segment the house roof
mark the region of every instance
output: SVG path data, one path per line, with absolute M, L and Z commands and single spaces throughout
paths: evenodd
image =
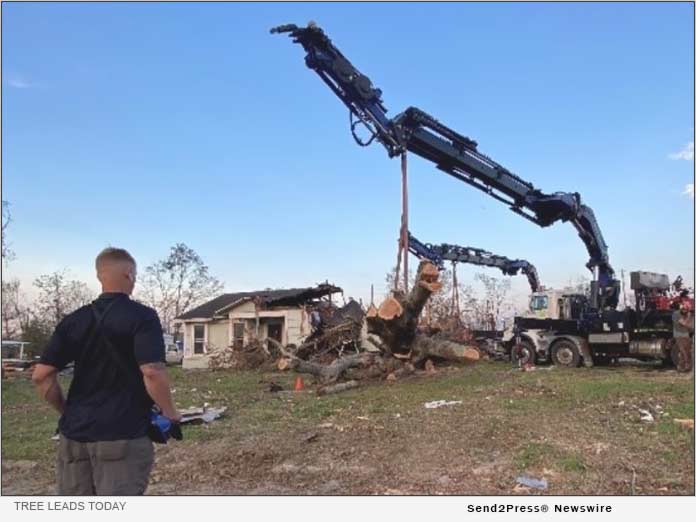
M 317 298 L 335 293 L 343 292 L 341 288 L 325 283 L 314 287 L 287 289 L 264 290 L 248 292 L 228 293 L 220 296 L 182 314 L 175 319 L 179 320 L 211 318 L 218 314 L 223 312 L 238 304 L 258 297 L 265 306 L 298 305 Z

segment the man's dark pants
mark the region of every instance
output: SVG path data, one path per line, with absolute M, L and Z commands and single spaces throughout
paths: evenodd
M 61 436 L 59 444 L 57 468 L 58 482 L 57 495 L 142 495 L 146 490 L 154 459 L 154 445 L 148 437 L 126 440 L 91 442 L 77 442 Z
M 690 372 L 693 368 L 693 354 L 692 350 L 693 342 L 691 338 L 687 337 L 675 337 L 679 349 L 678 356 L 678 371 L 683 372 Z

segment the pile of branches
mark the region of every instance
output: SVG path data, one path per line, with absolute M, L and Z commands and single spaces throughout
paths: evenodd
M 246 370 L 259 368 L 276 360 L 279 354 L 274 348 L 270 348 L 266 342 L 257 339 L 253 339 L 243 347 L 227 346 L 213 349 L 208 353 L 209 361 L 209 367 L 214 370 L 227 369 Z
M 293 350 L 294 355 L 304 360 L 321 361 L 327 362 L 348 353 L 358 353 L 360 349 L 360 336 L 365 313 L 357 302 L 351 301 L 342 308 L 335 308 L 324 312 L 321 317 L 321 323 L 301 345 Z
M 431 295 L 441 289 L 441 285 L 438 281 L 439 270 L 432 264 L 424 260 L 419 266 L 415 285 L 408 294 L 396 292 L 377 307 L 372 306 L 359 323 L 356 318 L 352 331 L 353 339 L 359 335 L 359 345 L 354 353 L 337 357 L 329 364 L 311 359 L 312 352 L 308 346 L 312 340 L 293 351 L 273 341 L 281 356 L 277 363 L 278 370 L 289 369 L 316 377 L 320 385 L 320 392 L 338 391 L 357 386 L 360 379 L 383 378 L 387 380 L 394 380 L 414 372 L 418 368 L 433 369 L 435 361 L 473 362 L 479 360 L 481 354 L 474 345 L 455 342 L 440 334 L 432 335 L 419 331 L 418 327 L 420 314 Z M 330 328 L 314 340 L 322 339 L 330 346 L 328 336 L 343 330 L 337 325 L 334 330 Z M 344 376 L 350 379 L 349 383 L 336 383 Z M 343 321 L 344 326 L 350 321 Z

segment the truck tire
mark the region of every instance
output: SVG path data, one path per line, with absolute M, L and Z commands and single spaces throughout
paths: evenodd
M 581 356 L 578 347 L 571 340 L 562 339 L 557 341 L 552 345 L 551 352 L 551 357 L 554 364 L 561 367 L 575 368 L 580 364 Z
M 536 351 L 533 343 L 526 339 L 522 339 L 519 343 L 512 346 L 510 355 L 511 361 L 515 366 L 529 364 L 536 364 Z

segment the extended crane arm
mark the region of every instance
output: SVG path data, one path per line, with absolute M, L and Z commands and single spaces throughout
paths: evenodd
M 387 110 L 381 99 L 382 92 L 373 86 L 372 81 L 353 66 L 333 44 L 321 28 L 312 23 L 303 28 L 290 24 L 273 28 L 270 33 L 287 33 L 306 50 L 305 64 L 319 76 L 349 109 L 352 135 L 360 145 L 367 146 L 375 139 L 385 147 L 390 157 L 409 151 L 433 162 L 439 169 L 508 205 L 511 210 L 542 227 L 548 226 L 559 220 L 572 222 L 591 257 L 586 265 L 593 273 L 597 269 L 598 289 L 594 307 L 615 306 L 618 301 L 618 285 L 608 258 L 608 249 L 592 210 L 582 203 L 578 193 L 557 192 L 546 194 L 477 150 L 477 142 L 450 129 L 422 110 L 412 107 L 391 119 L 386 116 Z M 366 140 L 359 138 L 355 129 L 360 125 L 364 126 L 371 136 Z
M 456 245 L 444 244 L 436 245 L 422 243 L 409 232 L 409 238 L 408 243 L 409 251 L 421 259 L 426 259 L 443 270 L 445 261 L 449 261 L 498 268 L 506 275 L 516 275 L 521 271 L 528 279 L 532 292 L 538 291 L 541 286 L 536 268 L 526 260 L 512 260 L 506 257 L 493 254 L 484 250 L 471 247 L 464 247 Z

